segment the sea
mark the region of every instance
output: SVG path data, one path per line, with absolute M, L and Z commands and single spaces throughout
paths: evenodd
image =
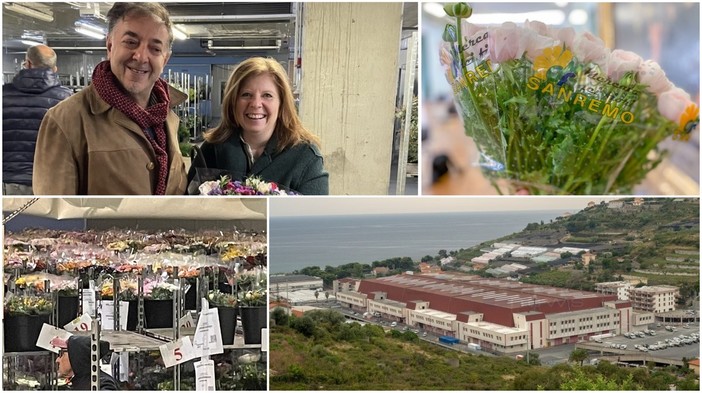
M 427 255 L 434 256 L 442 249 L 450 251 L 469 247 L 523 230 L 529 223 L 542 221 L 547 222 L 563 214 L 563 210 L 526 211 L 425 213 L 381 215 L 353 215 L 286 217 L 271 217 L 269 225 L 269 269 L 271 274 L 288 273 L 310 266 L 337 266 L 353 262 L 366 263 L 397 257 L 409 257 L 418 260 Z

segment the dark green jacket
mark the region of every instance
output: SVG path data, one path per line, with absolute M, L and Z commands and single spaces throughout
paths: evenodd
M 228 171 L 233 180 L 243 180 L 251 176 L 260 177 L 263 181 L 274 182 L 286 189 L 306 195 L 325 195 L 329 194 L 328 183 L 328 174 L 323 167 L 323 158 L 318 148 L 314 145 L 304 143 L 276 152 L 277 139 L 274 135 L 269 141 L 263 153 L 250 168 L 245 148 L 237 131 L 226 142 L 219 144 L 211 144 L 205 141 L 201 147 L 202 153 L 208 168 L 216 168 Z

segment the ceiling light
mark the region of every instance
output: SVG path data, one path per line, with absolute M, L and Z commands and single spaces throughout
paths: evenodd
M 97 39 L 104 39 L 105 35 L 101 33 L 95 31 L 80 27 L 75 27 L 75 31 L 81 34 Z
M 207 49 L 218 50 L 280 50 L 280 40 L 277 40 L 278 45 L 272 45 L 250 46 L 215 46 L 212 40 L 208 40 L 207 45 Z
M 105 35 L 105 30 L 103 27 L 94 25 L 92 24 L 81 21 L 76 21 L 74 25 L 76 28 L 80 28 L 88 30 L 98 34 Z
M 15 3 L 8 3 L 4 5 L 6 9 L 12 11 L 28 16 L 48 22 L 52 22 L 54 20 L 53 13 L 48 14 L 25 6 Z
M 179 40 L 185 40 L 189 38 L 189 36 L 183 27 L 175 25 L 172 25 L 172 32 L 175 38 Z
M 20 40 L 21 43 L 30 47 L 41 44 L 43 44 L 43 42 L 39 42 L 31 40 L 21 39 L 23 40 Z
M 570 13 L 568 17 L 568 20 L 571 25 L 585 25 L 588 21 L 589 18 L 588 14 L 585 10 L 581 9 L 575 9 L 570 12 Z

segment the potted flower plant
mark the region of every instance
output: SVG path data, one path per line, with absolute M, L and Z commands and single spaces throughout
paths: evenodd
M 52 309 L 52 304 L 47 298 L 38 296 L 11 296 L 6 297 L 4 305 L 4 314 L 5 348 L 5 352 L 22 352 L 40 350 L 35 345 L 43 324 L 50 322 L 50 316 Z M 13 334 L 7 334 L 7 332 L 13 332 Z
M 261 329 L 267 327 L 267 288 L 263 287 L 258 287 L 260 288 L 239 292 L 239 314 L 241 318 L 245 342 L 247 344 L 261 344 Z
M 156 282 L 145 284 L 145 298 L 144 303 L 145 323 L 147 328 L 169 328 L 173 326 L 173 291 L 178 290 L 177 286 L 173 284 L 165 282 L 156 283 Z
M 238 300 L 235 295 L 230 294 L 217 290 L 208 292 L 208 298 L 210 303 L 210 307 L 216 307 L 218 311 L 223 344 L 225 345 L 229 345 L 233 344 L 237 318 L 237 308 Z

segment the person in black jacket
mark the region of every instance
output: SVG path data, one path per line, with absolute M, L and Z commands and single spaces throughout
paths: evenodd
M 56 337 L 50 343 L 59 349 L 59 355 L 56 360 L 59 376 L 69 378 L 72 390 L 91 390 L 91 370 L 90 351 L 91 339 L 87 336 L 70 336 L 67 341 Z M 119 383 L 107 373 L 100 371 L 99 376 L 99 390 L 119 390 Z M 106 342 L 100 341 L 100 356 L 106 355 L 109 351 L 109 346 Z
M 286 190 L 309 195 L 325 195 L 329 193 L 329 175 L 324 167 L 319 138 L 303 126 L 295 107 L 295 101 L 285 69 L 275 59 L 254 57 L 241 62 L 230 76 L 226 84 L 222 100 L 222 120 L 220 125 L 204 133 L 205 142 L 200 146 L 206 167 L 226 171 L 233 180 L 244 180 L 251 176 L 267 182 L 274 182 Z M 189 179 L 194 178 L 198 167 L 192 165 Z
M 3 85 L 3 122 L 2 126 L 3 138 L 3 195 L 32 195 L 32 177 L 35 148 L 39 127 L 46 112 L 52 107 L 71 95 L 72 91 L 60 84 L 56 63 L 57 56 L 53 49 L 45 45 L 36 45 L 28 49 L 22 70 L 14 77 L 12 83 Z

